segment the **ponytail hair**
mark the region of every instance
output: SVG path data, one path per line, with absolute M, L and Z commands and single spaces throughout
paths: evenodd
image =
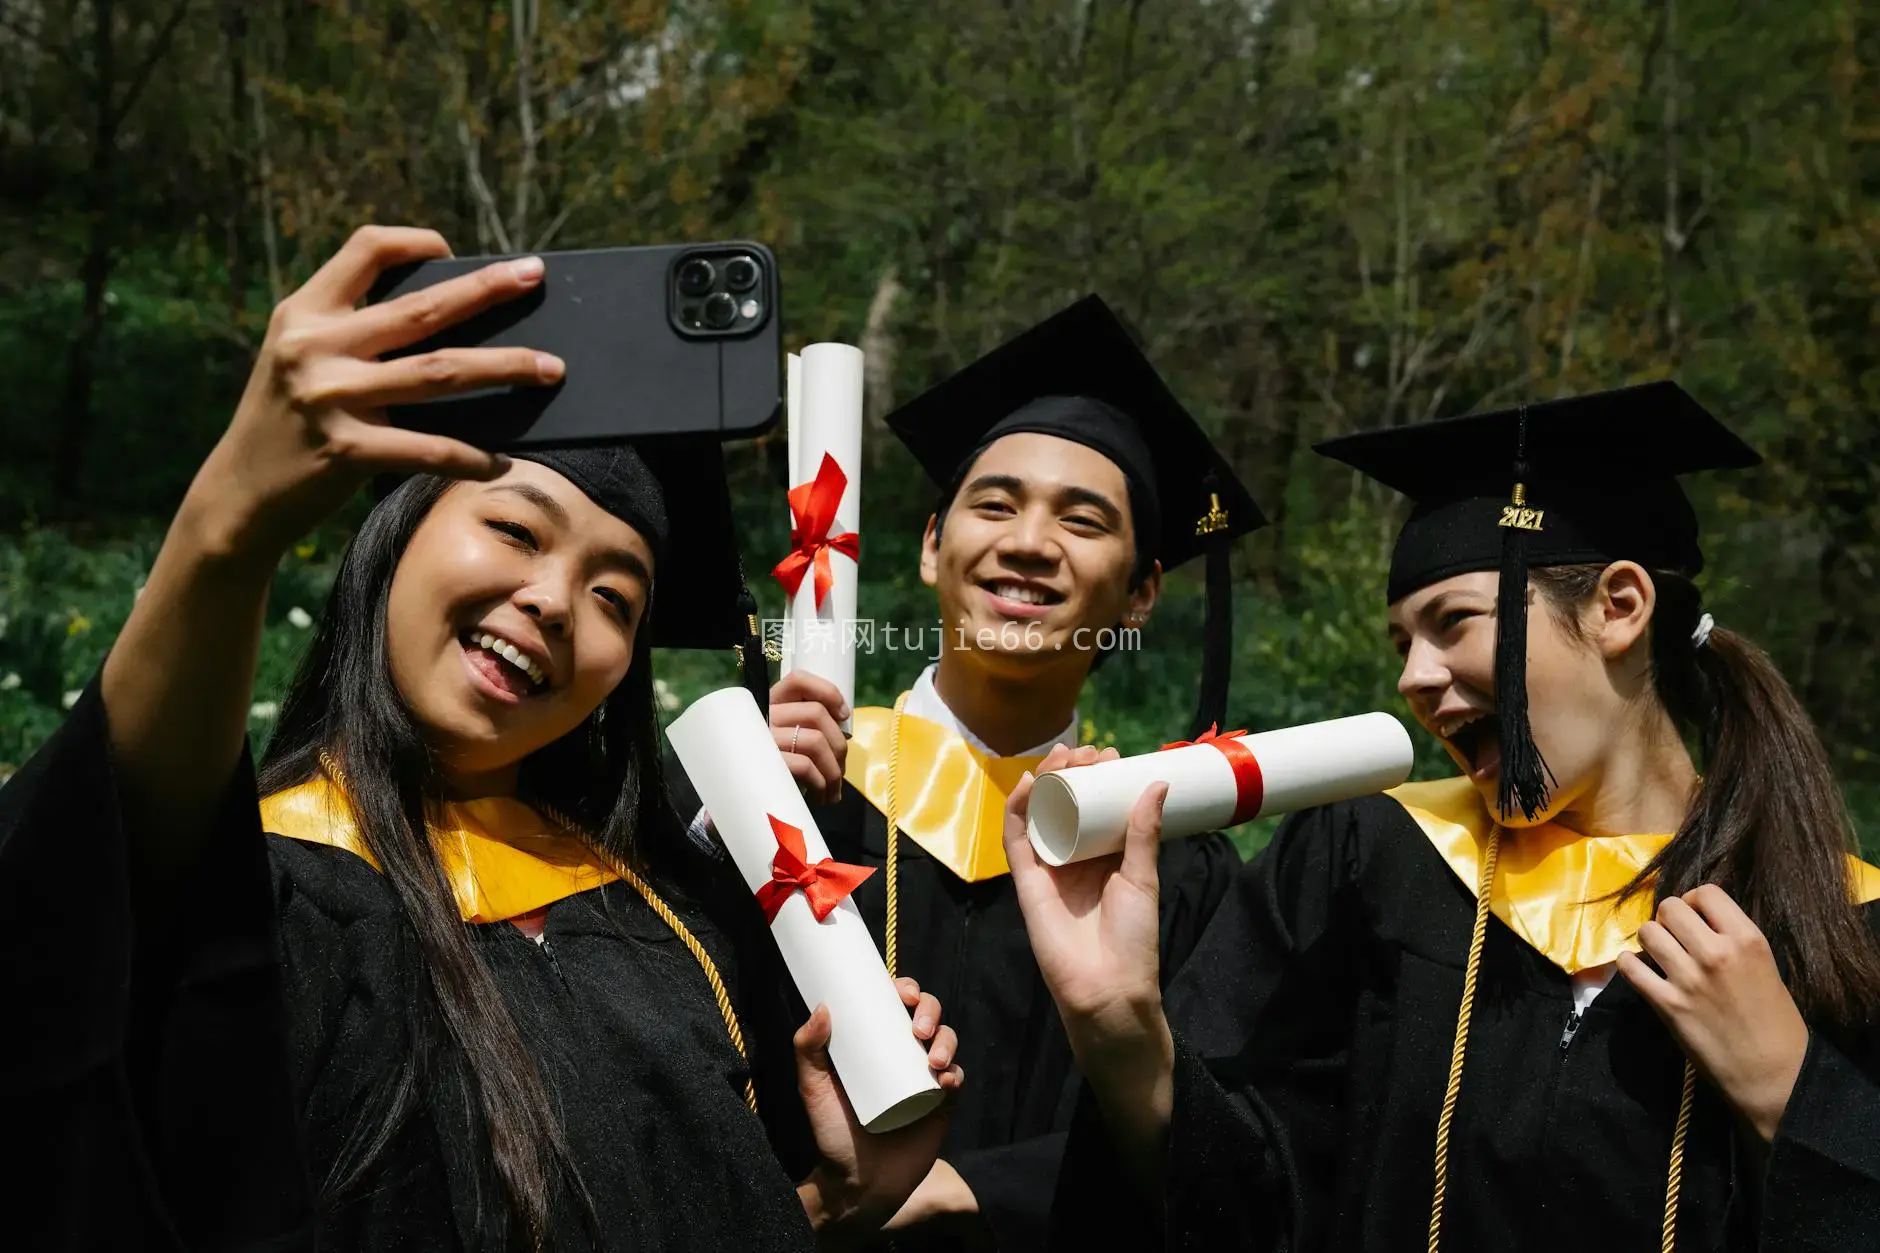
M 1849 815 L 1818 731 L 1768 654 L 1740 634 L 1715 626 L 1700 640 L 1701 597 L 1693 582 L 1675 573 L 1653 572 L 1657 602 L 1649 635 L 1655 692 L 1683 735 L 1698 746 L 1701 778 L 1686 817 L 1675 837 L 1620 895 L 1651 889 L 1659 902 L 1710 882 L 1723 888 L 1762 930 L 1801 1012 L 1811 1021 L 1843 1029 L 1861 1025 L 1880 1004 L 1880 947 L 1852 895 L 1847 857 L 1858 849 Z M 1531 577 L 1556 614 L 1571 615 L 1597 590 L 1604 565 L 1534 568 Z

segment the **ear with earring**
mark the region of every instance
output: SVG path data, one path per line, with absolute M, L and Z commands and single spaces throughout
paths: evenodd
M 1127 615 L 1126 622 L 1133 627 L 1139 627 L 1145 624 L 1148 618 L 1147 613 L 1140 611 L 1133 611 Z

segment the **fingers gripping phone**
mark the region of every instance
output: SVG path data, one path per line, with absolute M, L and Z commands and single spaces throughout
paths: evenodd
M 727 242 L 618 248 L 541 254 L 545 267 L 542 283 L 521 298 L 486 310 L 389 356 L 413 355 L 449 347 L 526 347 L 556 354 L 566 362 L 566 376 L 556 387 L 492 389 L 390 408 L 392 424 L 458 438 L 487 449 L 541 447 L 682 434 L 712 434 L 724 440 L 761 434 L 775 424 L 781 408 L 781 291 L 774 256 L 761 243 Z M 481 257 L 428 261 L 386 272 L 368 295 L 369 304 L 390 300 L 504 259 Z

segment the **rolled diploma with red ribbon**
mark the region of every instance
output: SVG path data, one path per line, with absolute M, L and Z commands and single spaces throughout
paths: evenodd
M 859 348 L 837 342 L 808 345 L 800 355 L 799 378 L 788 417 L 791 466 L 790 486 L 794 488 L 815 481 L 826 453 L 847 478 L 829 534 L 860 533 L 860 460 L 862 443 L 864 358 Z M 850 627 L 857 613 L 858 562 L 833 550 L 826 557 L 833 582 L 818 606 L 813 569 L 790 596 L 788 642 L 780 673 L 804 670 L 829 680 L 853 709 L 855 698 L 855 640 Z
M 851 899 L 843 899 L 819 922 L 804 891 L 792 891 L 777 910 L 770 931 L 807 1006 L 827 1005 L 832 1027 L 830 1058 L 858 1120 L 868 1132 L 887 1132 L 918 1120 L 941 1104 L 943 1094 L 912 1031 L 910 1013 L 902 1003 L 866 925 Z M 699 698 L 668 726 L 666 735 L 725 846 L 753 894 L 768 894 L 779 844 L 772 817 L 800 831 L 807 863 L 822 862 L 831 856 L 749 690 L 734 686 Z
M 1205 742 L 1039 775 L 1029 802 L 1027 834 L 1041 861 L 1056 866 L 1120 851 L 1130 812 L 1144 791 L 1155 782 L 1168 783 L 1161 839 L 1178 838 L 1229 827 L 1246 821 L 1376 793 L 1404 783 L 1413 764 L 1413 747 L 1404 726 L 1389 713 L 1375 712 L 1290 728 Z

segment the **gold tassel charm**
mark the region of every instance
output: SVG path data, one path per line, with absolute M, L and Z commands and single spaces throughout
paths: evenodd
M 1227 529 L 1229 522 L 1229 515 L 1221 508 L 1218 493 L 1210 491 L 1210 507 L 1208 513 L 1197 520 L 1194 533 L 1198 536 L 1205 536 Z
M 1543 531 L 1544 511 L 1527 507 L 1525 484 L 1518 481 L 1514 486 L 1511 504 L 1503 508 L 1498 526 L 1536 532 Z

